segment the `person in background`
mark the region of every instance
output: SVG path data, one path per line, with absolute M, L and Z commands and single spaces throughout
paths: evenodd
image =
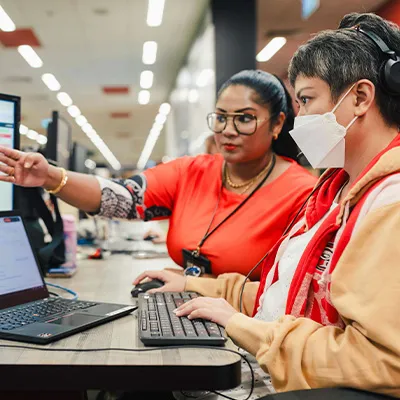
M 400 69 L 400 28 L 374 14 L 349 14 L 342 19 L 338 30 L 321 32 L 299 48 L 291 61 L 289 75 L 300 109 L 291 134 L 313 167 L 327 167 L 307 205 L 305 216 L 299 219 L 287 235 L 279 240 L 264 262 L 261 281 L 245 283 L 244 277 L 237 274 L 226 274 L 218 279 L 182 277 L 163 271 L 142 274 L 137 280 L 147 277 L 162 279 L 167 284 L 157 291 L 195 291 L 205 296 L 186 303 L 176 310 L 176 315 L 209 319 L 225 327 L 228 334 L 238 345 L 256 357 L 263 370 L 269 373 L 276 391 L 333 387 L 348 387 L 400 397 L 400 322 L 396 309 L 400 301 L 400 245 Z M 243 313 L 239 313 L 240 291 L 244 283 Z M 353 391 L 348 398 L 359 397 Z
M 219 91 L 216 109 L 207 116 L 209 126 L 214 132 L 219 154 L 179 158 L 168 163 L 159 165 L 129 179 L 121 180 L 109 180 L 67 171 L 49 165 L 42 155 L 30 153 L 25 153 L 0 147 L 0 161 L 6 163 L 0 169 L 4 174 L 0 179 L 24 186 L 41 186 L 55 193 L 64 201 L 89 213 L 108 218 L 155 220 L 169 218 L 170 223 L 167 241 L 168 250 L 173 261 L 184 268 L 187 275 L 198 276 L 205 273 L 217 276 L 228 271 L 246 274 L 275 243 L 311 192 L 316 180 L 295 161 L 298 150 L 288 131 L 293 127 L 294 113 L 290 96 L 281 81 L 269 73 L 252 70 L 238 73 L 228 80 Z M 259 271 L 252 278 L 259 278 Z

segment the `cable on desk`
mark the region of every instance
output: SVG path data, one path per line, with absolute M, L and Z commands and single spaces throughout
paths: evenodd
M 60 289 L 72 295 L 73 296 L 72 300 L 77 300 L 78 298 L 78 294 L 70 289 L 67 288 L 59 285 L 47 282 L 45 282 L 47 286 L 53 287 L 59 289 Z
M 49 294 L 56 297 L 60 297 L 60 295 L 54 292 L 50 291 L 48 291 Z
M 32 350 L 52 352 L 78 352 L 85 353 L 107 351 L 141 352 L 163 351 L 167 350 L 196 349 L 207 349 L 217 351 L 222 351 L 227 352 L 238 355 L 246 362 L 249 367 L 251 374 L 251 386 L 249 394 L 244 400 L 249 400 L 253 393 L 255 383 L 254 372 L 250 362 L 247 359 L 244 354 L 232 349 L 218 347 L 206 346 L 170 346 L 163 348 L 138 348 L 134 349 L 124 348 L 113 348 L 115 347 L 105 348 L 77 349 L 71 348 L 52 348 L 36 347 L 25 345 L 4 344 L 0 344 L 0 348 L 10 348 Z M 209 391 L 226 398 L 230 400 L 237 400 L 239 399 L 232 398 L 215 391 Z

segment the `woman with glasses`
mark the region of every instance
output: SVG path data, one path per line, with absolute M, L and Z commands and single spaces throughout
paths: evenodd
M 149 220 L 170 218 L 170 223 L 167 244 L 171 258 L 185 269 L 187 275 L 199 276 L 204 273 L 216 275 L 227 272 L 247 274 L 263 255 L 278 239 L 312 189 L 316 179 L 296 163 L 297 147 L 287 132 L 293 127 L 294 113 L 290 96 L 281 82 L 273 75 L 260 71 L 242 71 L 227 81 L 220 90 L 215 110 L 206 117 L 210 128 L 214 132 L 219 154 L 193 157 L 183 157 L 148 170 L 127 180 L 109 180 L 71 172 L 52 166 L 39 154 L 21 152 L 0 147 L 0 161 L 6 163 L 0 169 L 7 176 L 1 176 L 0 180 L 23 186 L 42 186 L 68 203 L 86 212 L 109 218 L 142 219 Z M 251 277 L 258 278 L 258 272 Z

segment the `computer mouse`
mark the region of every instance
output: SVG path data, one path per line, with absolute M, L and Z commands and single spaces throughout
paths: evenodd
M 133 288 L 131 292 L 132 297 L 137 298 L 140 293 L 144 293 L 151 289 L 159 288 L 160 287 L 164 286 L 165 283 L 162 281 L 157 279 L 153 279 L 153 280 L 148 281 L 141 283 L 140 283 Z
M 147 241 L 151 241 L 157 238 L 157 236 L 155 235 L 148 235 L 142 240 Z

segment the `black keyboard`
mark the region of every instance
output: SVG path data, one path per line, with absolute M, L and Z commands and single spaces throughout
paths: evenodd
M 186 317 L 177 317 L 173 312 L 177 307 L 190 300 L 199 296 L 196 292 L 183 292 L 179 293 L 165 292 L 166 293 L 144 294 L 140 294 L 138 301 L 139 308 L 138 317 L 140 340 L 146 345 L 158 346 L 167 345 L 224 345 L 226 338 L 224 329 L 215 323 L 200 319 L 190 320 Z
M 85 309 L 96 305 L 98 303 L 64 299 L 60 298 L 45 298 L 47 299 L 39 300 L 34 302 L 4 310 L 5 311 L 0 311 L 0 330 L 4 330 L 9 331 L 22 326 L 37 322 L 48 320 L 52 316 L 65 314 L 76 310 Z

